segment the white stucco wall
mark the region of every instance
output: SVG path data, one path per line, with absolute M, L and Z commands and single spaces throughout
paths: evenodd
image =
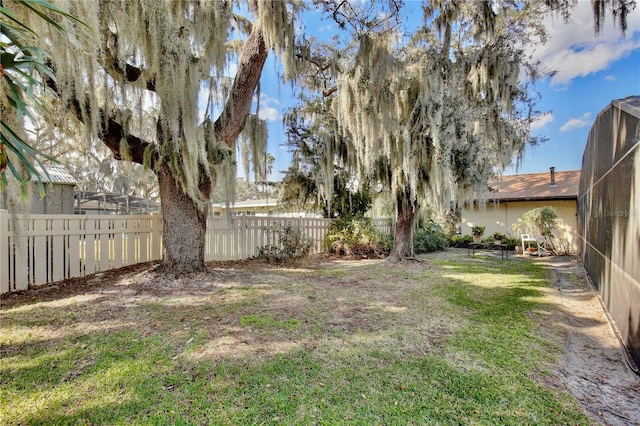
M 511 227 L 528 211 L 537 207 L 552 206 L 558 210 L 558 226 L 553 232 L 556 247 L 562 241 L 566 241 L 572 253 L 577 253 L 578 246 L 577 233 L 577 201 L 573 200 L 565 201 L 525 201 L 503 202 L 496 205 L 487 204 L 485 208 L 478 207 L 472 208 L 463 208 L 461 226 L 463 235 L 470 235 L 471 226 L 486 226 L 484 237 L 489 236 L 495 232 L 499 232 L 512 237 L 520 238 Z

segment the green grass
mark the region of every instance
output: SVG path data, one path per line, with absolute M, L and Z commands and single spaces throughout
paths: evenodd
M 544 269 L 526 261 L 497 261 L 486 258 L 424 256 L 430 267 L 402 270 L 380 262 L 340 269 L 340 274 L 322 268 L 304 273 L 279 269 L 261 283 L 265 271 L 242 272 L 239 285 L 164 296 L 152 293 L 122 298 L 97 292 L 86 296 L 82 291 L 63 297 L 33 301 L 0 310 L 2 355 L 0 362 L 0 418 L 3 424 L 181 425 L 320 424 L 388 425 L 393 424 L 490 425 L 591 424 L 572 398 L 540 380 L 561 356 L 562 343 L 539 312 L 553 310 L 544 295 L 549 280 Z
M 286 320 L 275 320 L 272 315 L 264 314 L 250 314 L 240 318 L 239 322 L 241 326 L 245 326 L 254 327 L 262 329 L 266 329 L 273 328 L 289 330 L 295 329 L 300 326 L 300 321 L 294 318 Z

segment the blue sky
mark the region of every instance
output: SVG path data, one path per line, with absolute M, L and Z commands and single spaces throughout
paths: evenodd
M 571 17 L 571 22 L 565 24 L 560 17 L 548 17 L 547 24 L 550 36 L 546 45 L 536 47 L 533 54 L 545 68 L 557 70 L 554 77 L 538 82 L 537 89 L 542 96 L 537 105 L 539 110 L 546 112 L 532 125 L 532 134 L 545 137 L 549 140 L 540 146 L 527 148 L 523 162 L 517 171 L 513 166 L 506 174 L 545 172 L 553 165 L 559 171 L 580 169 L 584 149 L 590 129 L 596 117 L 612 100 L 640 94 L 640 6 L 628 18 L 628 28 L 625 37 L 621 37 L 619 29 L 614 27 L 609 14 L 599 37 L 594 35 L 591 2 L 587 0 L 580 0 Z M 282 110 L 294 105 L 289 88 L 276 82 L 277 67 L 272 56 L 263 70 L 261 104 L 261 116 L 269 121 L 269 136 L 268 149 L 277 159 L 270 180 L 279 180 L 281 176 L 279 172 L 288 169 L 290 157 L 286 149 L 281 146 L 285 137 L 281 119 Z M 323 35 L 331 35 L 335 28 L 331 20 L 317 22 L 317 31 Z M 419 10 L 419 2 L 407 4 Z
M 527 149 L 520 173 L 529 173 L 545 171 L 551 166 L 555 166 L 557 171 L 581 169 L 582 156 L 591 127 L 598 114 L 614 100 L 633 95 L 640 95 L 640 10 L 636 9 L 629 17 L 626 35 L 623 39 L 609 16 L 599 37 L 594 35 L 591 2 L 582 0 L 572 14 L 572 22 L 566 24 L 559 18 L 549 18 L 547 25 L 551 36 L 547 45 L 536 48 L 534 54 L 544 66 L 557 71 L 554 77 L 538 84 L 537 88 L 543 96 L 537 106 L 542 111 L 548 111 L 532 127 L 532 134 L 550 138 L 547 142 L 537 147 Z

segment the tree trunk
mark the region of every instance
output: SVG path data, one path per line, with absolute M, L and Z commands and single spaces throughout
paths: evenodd
M 181 275 L 205 269 L 204 254 L 208 205 L 201 211 L 193 201 L 183 191 L 168 167 L 164 165 L 158 173 L 159 189 L 162 202 L 161 207 L 163 218 L 163 259 L 159 272 L 175 275 Z M 200 188 L 206 192 L 207 187 Z
M 418 210 L 418 206 L 416 202 L 409 202 L 398 197 L 398 203 L 396 221 L 394 236 L 394 246 L 387 260 L 393 263 L 396 263 L 406 259 L 417 260 L 415 256 L 413 242 L 413 235 L 416 217 Z

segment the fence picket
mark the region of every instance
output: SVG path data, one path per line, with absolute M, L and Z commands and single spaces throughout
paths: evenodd
M 50 255 L 51 248 L 49 242 L 50 236 L 42 235 L 37 235 L 37 234 L 47 230 L 47 220 L 31 219 L 30 222 L 31 222 L 30 226 L 36 235 L 31 238 L 29 242 L 32 246 L 29 251 L 32 255 L 29 263 L 32 268 L 32 283 L 36 285 L 43 284 L 49 282 L 50 271 L 47 270 L 51 267 L 51 262 L 45 261 L 38 261 L 38 259 L 47 259 Z
M 138 260 L 136 258 L 136 240 L 135 219 L 129 218 L 125 223 L 125 230 L 124 230 L 126 234 L 125 238 L 126 240 L 125 244 L 126 250 L 124 257 L 127 265 L 135 264 Z
M 67 242 L 68 244 L 66 253 L 67 255 L 67 277 L 75 277 L 83 275 L 81 267 L 82 259 L 80 253 L 81 237 L 77 234 L 80 229 L 80 222 L 79 218 L 73 217 L 68 219 L 66 227 L 69 233 Z
M 110 255 L 109 251 L 110 235 L 102 233 L 106 230 L 110 230 L 111 225 L 112 221 L 109 219 L 101 219 L 98 221 L 99 225 L 99 230 L 101 231 L 97 237 L 98 243 L 99 256 L 96 262 L 100 271 L 105 271 L 110 269 Z
M 14 274 L 14 278 L 12 290 L 16 291 L 27 290 L 29 287 L 30 281 L 28 273 L 29 272 L 28 263 L 28 249 L 27 238 L 24 236 L 13 236 L 9 244 L 13 245 L 13 256 L 12 263 Z
M 10 255 L 9 236 L 9 215 L 7 210 L 0 210 L 0 295 L 10 291 L 9 284 L 9 259 Z
M 142 218 L 136 220 L 137 230 L 137 235 L 139 243 L 139 254 L 135 262 L 146 262 L 152 260 L 150 254 L 150 242 L 149 233 L 151 229 L 150 223 L 150 219 Z
M 112 263 L 111 267 L 115 269 L 123 266 L 123 233 L 124 235 L 123 225 L 127 219 L 118 217 L 113 220 L 112 230 L 113 228 L 113 240 L 111 244 L 110 252 L 112 253 Z
M 95 236 L 96 228 L 96 220 L 91 217 L 87 217 L 83 222 L 85 234 L 84 232 L 83 244 L 85 275 L 93 274 L 96 270 L 96 234 Z
M 62 220 L 51 220 L 50 223 L 51 229 L 55 233 L 49 238 L 51 238 L 51 281 L 59 281 L 66 278 L 64 273 L 65 267 L 65 259 L 64 234 L 63 236 L 64 228 L 64 224 Z M 38 263 L 37 259 L 34 260 Z

